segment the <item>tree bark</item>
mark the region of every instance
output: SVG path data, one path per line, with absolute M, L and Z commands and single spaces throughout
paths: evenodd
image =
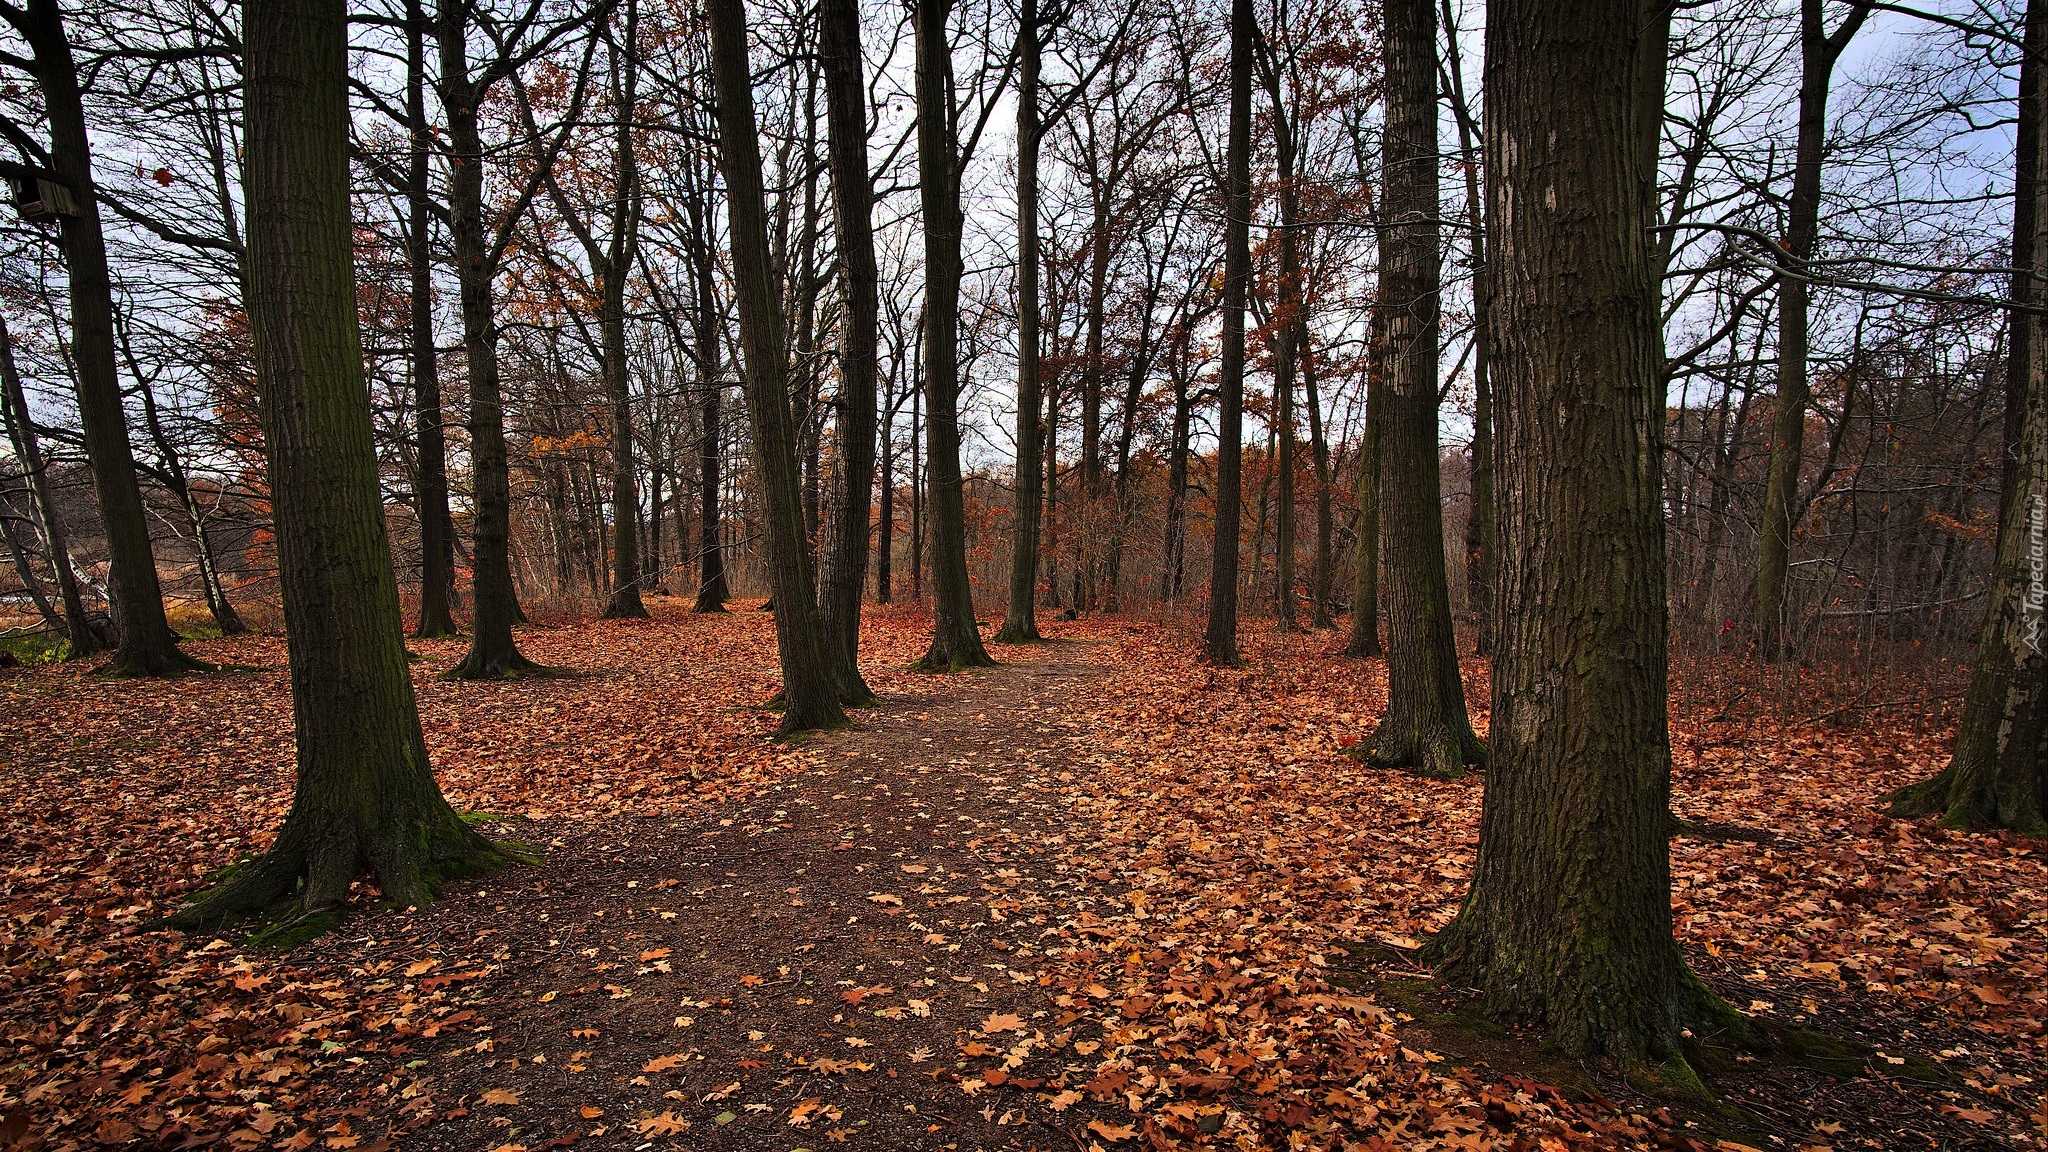
M 828 657 L 833 663 L 843 704 L 864 705 L 877 700 L 858 669 L 861 606 L 869 551 L 878 417 L 879 280 L 871 219 L 873 193 L 869 174 L 865 87 L 857 0 L 820 0 L 821 45 L 835 233 L 845 306 L 843 321 L 831 511 L 820 606 Z
M 1990 596 L 1951 763 L 1937 776 L 1894 794 L 1891 808 L 1896 815 L 1941 814 L 1944 825 L 1964 829 L 1983 823 L 2037 836 L 2048 835 L 2048 655 L 2043 654 L 2044 616 L 2048 616 L 2048 334 L 2039 315 L 2014 312 L 2012 350 L 2021 387 L 2007 392 L 2007 456 Z M 2039 226 L 2048 216 L 2048 117 L 2043 114 L 2041 76 L 2035 57 L 2048 43 L 2048 2 L 2030 0 L 2026 14 L 2019 123 L 2025 133 L 2017 152 L 2014 254 L 2026 249 L 2014 280 L 2018 300 L 2033 298 L 2027 275 L 2048 266 L 2048 230 Z
M 298 904 L 309 915 L 342 905 L 358 872 L 368 870 L 394 906 L 424 906 L 437 882 L 498 867 L 506 857 L 467 825 L 443 798 L 431 773 L 406 660 L 396 583 L 389 556 L 364 382 L 354 279 L 347 148 L 346 13 L 342 0 L 252 0 L 244 6 L 245 164 L 251 324 L 267 449 L 293 694 L 298 769 L 293 805 L 271 850 L 171 920 L 184 927 L 212 927 L 285 898 L 303 878 Z
M 1386 534 L 1389 622 L 1387 710 L 1364 755 L 1376 766 L 1410 768 L 1424 775 L 1449 779 L 1486 757 L 1467 716 L 1458 663 L 1445 566 L 1439 461 L 1438 407 L 1440 270 L 1435 0 L 1386 0 L 1382 24 L 1386 100 L 1381 207 L 1379 308 L 1385 320 L 1387 382 L 1380 464 L 1381 503 Z
M 1660 313 L 1636 120 L 1647 0 L 1596 0 L 1568 9 L 1538 0 L 1494 0 L 1489 16 L 1484 89 L 1492 322 L 1501 393 L 1502 593 L 1519 611 L 1502 621 L 1493 680 L 1493 743 L 1473 882 L 1457 918 L 1424 952 L 1446 978 L 1482 990 L 1488 1012 L 1546 1028 L 1549 1042 L 1573 1054 L 1698 1087 L 1680 1052 L 1681 1034 L 1742 1029 L 1741 1021 L 1688 971 L 1673 936 L 1668 838 L 1670 766 L 1661 468 L 1664 407 L 1650 383 L 1658 377 Z
M 167 619 L 126 424 L 116 368 L 111 278 L 92 172 L 91 151 L 77 72 L 57 0 L 30 0 L 16 27 L 30 46 L 50 128 L 50 162 L 54 173 L 73 188 L 79 213 L 59 221 L 59 242 L 67 268 L 72 327 L 71 348 L 80 420 L 110 560 L 111 606 L 118 642 L 106 671 L 121 676 L 167 676 L 210 667 L 182 653 Z
M 460 634 L 452 616 L 453 558 L 453 528 L 446 464 L 445 420 L 433 321 L 432 228 L 429 200 L 431 134 L 427 127 L 425 104 L 425 62 L 426 18 L 420 0 L 407 0 L 405 11 L 407 46 L 407 113 L 411 137 L 407 173 L 407 236 L 410 300 L 411 363 L 414 387 L 417 452 L 415 493 L 421 545 L 419 619 L 413 635 L 419 638 L 445 638 Z
M 1250 268 L 1249 245 L 1252 51 L 1256 28 L 1251 0 L 1233 0 L 1231 12 L 1229 123 L 1226 147 L 1224 267 L 1216 493 L 1215 545 L 1212 554 L 1210 597 L 1204 656 L 1213 664 L 1233 667 L 1240 663 L 1236 643 L 1239 557 L 1238 548 L 1242 517 L 1242 421 L 1245 362 L 1245 316 Z
M 1039 340 L 1041 319 L 1039 281 L 1038 174 L 1040 135 L 1038 99 L 1041 49 L 1037 0 L 1022 0 L 1016 46 L 1020 60 L 1017 135 L 1018 263 L 1017 460 L 1013 471 L 1014 491 L 1008 601 L 1005 620 L 995 639 L 1001 643 L 1029 643 L 1041 639 L 1035 618 L 1042 474 L 1041 443 L 1042 436 Z
M 924 226 L 926 275 L 925 350 L 926 439 L 934 627 L 933 642 L 916 667 L 925 671 L 950 671 L 994 665 L 978 634 L 967 567 L 964 495 L 959 454 L 958 403 L 959 382 L 958 343 L 962 224 L 958 146 L 954 128 L 951 44 L 946 26 L 951 0 L 919 0 L 914 9 L 919 187 Z
M 440 65 L 439 81 L 449 143 L 449 231 L 459 287 L 469 394 L 469 429 L 474 518 L 471 648 L 449 675 L 462 679 L 496 679 L 535 674 L 544 670 L 518 652 L 511 629 L 520 618 L 509 560 L 509 477 L 499 365 L 493 279 L 498 261 L 485 236 L 481 142 L 478 103 L 483 93 L 471 74 L 467 50 L 467 0 L 441 0 L 436 30 Z
M 1763 515 L 1755 601 L 1758 653 L 1768 661 L 1784 657 L 1785 598 L 1804 444 L 1804 428 L 1809 398 L 1808 372 L 1810 289 L 1806 271 L 1817 241 L 1829 92 L 1833 69 L 1842 52 L 1872 9 L 1857 1 L 1832 35 L 1824 27 L 1824 0 L 1801 0 L 1800 41 L 1802 74 L 1798 100 L 1793 179 L 1781 258 L 1790 274 L 1778 277 L 1778 378 Z
M 846 725 L 815 599 L 805 541 L 795 430 L 788 400 L 788 376 L 781 311 L 768 244 L 765 200 L 743 0 L 708 0 L 706 11 L 711 36 L 720 162 L 728 192 L 728 213 L 750 429 L 756 473 L 761 492 L 785 710 L 778 735 Z

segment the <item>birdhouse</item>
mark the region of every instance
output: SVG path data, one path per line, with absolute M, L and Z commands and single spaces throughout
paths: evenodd
M 47 223 L 80 216 L 80 207 L 74 188 L 51 172 L 20 165 L 7 165 L 1 172 L 10 187 L 12 202 L 23 220 L 38 223 Z

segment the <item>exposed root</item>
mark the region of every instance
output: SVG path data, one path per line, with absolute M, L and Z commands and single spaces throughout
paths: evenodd
M 460 664 L 440 675 L 444 679 L 477 681 L 492 680 L 508 680 L 557 676 L 562 674 L 560 670 L 533 662 L 516 651 L 501 656 L 482 658 L 473 649 Z
M 367 872 L 381 890 L 386 904 L 396 907 L 426 907 L 437 887 L 445 882 L 489 874 L 515 862 L 531 862 L 531 856 L 483 837 L 458 818 L 430 832 L 417 823 L 409 836 L 402 830 L 361 830 L 320 837 L 316 843 L 289 823 L 269 852 L 224 870 L 217 883 L 162 921 L 167 926 L 189 931 L 215 931 L 250 917 L 267 922 L 251 939 L 257 946 L 286 947 L 337 926 L 345 917 L 350 890 L 359 876 Z
M 118 650 L 109 662 L 97 669 L 98 674 L 111 678 L 166 679 L 188 674 L 219 671 L 218 667 L 189 655 L 173 643 L 141 651 Z
M 1405 770 L 1426 778 L 1448 780 L 1462 778 L 1468 766 L 1482 766 L 1487 758 L 1487 748 L 1468 728 L 1459 733 L 1447 725 L 1436 725 L 1420 737 L 1395 732 L 1390 724 L 1384 722 L 1373 738 L 1354 747 L 1352 753 L 1374 767 Z

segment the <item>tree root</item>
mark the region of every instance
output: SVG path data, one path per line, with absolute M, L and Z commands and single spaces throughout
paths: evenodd
M 1430 779 L 1452 780 L 1462 778 L 1468 766 L 1483 766 L 1488 754 L 1485 745 L 1467 728 L 1460 733 L 1447 725 L 1435 725 L 1419 736 L 1393 732 L 1391 722 L 1384 722 L 1371 739 L 1354 746 L 1352 753 L 1373 767 L 1405 770 Z
M 384 903 L 396 907 L 426 907 L 438 886 L 447 882 L 489 874 L 515 862 L 532 862 L 514 846 L 489 841 L 458 818 L 431 832 L 416 823 L 412 831 L 363 829 L 313 839 L 289 822 L 270 851 L 224 870 L 215 884 L 163 919 L 163 925 L 187 931 L 215 931 L 250 917 L 266 922 L 251 940 L 261 946 L 289 946 L 338 925 L 344 917 L 351 886 L 366 871 L 382 891 Z
M 455 667 L 440 674 L 442 679 L 477 681 L 539 678 L 563 675 L 561 670 L 539 664 L 514 651 L 508 655 L 480 660 L 473 651 Z

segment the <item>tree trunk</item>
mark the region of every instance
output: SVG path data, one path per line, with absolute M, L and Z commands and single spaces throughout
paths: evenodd
M 1216 493 L 1215 545 L 1212 554 L 1210 599 L 1205 641 L 1205 659 L 1216 665 L 1234 666 L 1240 663 L 1236 647 L 1238 552 L 1242 515 L 1242 421 L 1245 363 L 1245 314 L 1250 267 L 1249 245 L 1252 51 L 1256 28 L 1251 0 L 1233 0 L 1231 16 L 1229 123 L 1226 149 L 1224 267 Z
M 46 468 L 13 353 L 11 335 L 0 318 L 0 402 L 11 449 L 23 470 L 37 531 L 50 562 L 63 612 L 64 634 L 70 646 L 66 658 L 81 658 L 105 650 L 112 643 L 86 610 L 70 558 L 67 531 L 49 490 Z
M 393 906 L 425 906 L 437 882 L 500 866 L 506 859 L 448 806 L 432 776 L 406 660 L 395 576 L 390 563 L 363 373 L 354 279 L 347 148 L 346 13 L 341 0 L 251 0 L 244 8 L 247 232 L 251 324 L 266 441 L 293 694 L 298 769 L 293 805 L 271 850 L 171 919 L 182 927 L 212 927 L 290 896 L 301 879 L 300 908 L 315 916 L 343 903 L 358 872 L 368 870 Z M 302 926 L 323 929 L 330 921 L 317 917 Z
M 967 567 L 964 495 L 959 454 L 958 403 L 959 382 L 958 343 L 962 230 L 958 145 L 953 128 L 951 46 L 946 24 L 951 0 L 918 0 L 914 10 L 919 187 L 924 226 L 926 277 L 925 350 L 926 437 L 934 627 L 933 642 L 916 667 L 925 671 L 957 671 L 963 668 L 993 666 L 977 630 Z
M 893 427 L 898 401 L 896 387 L 899 356 L 892 356 L 889 387 L 883 417 L 879 422 L 879 476 L 880 484 L 876 576 L 876 599 L 879 604 L 886 605 L 892 603 L 893 583 L 893 558 L 896 500 L 895 467 L 896 463 Z
M 1439 0 L 1451 50 L 1446 54 L 1450 103 L 1458 129 L 1466 198 L 1466 221 L 1474 298 L 1472 348 L 1474 400 L 1474 431 L 1469 460 L 1471 493 L 1465 533 L 1466 581 L 1478 655 L 1492 652 L 1492 585 L 1495 573 L 1495 516 L 1492 393 L 1490 377 L 1485 227 L 1480 180 L 1479 132 L 1466 94 L 1462 73 L 1462 52 L 1457 49 L 1458 31 L 1450 0 Z M 1661 121 L 1661 100 L 1657 110 Z
M 1824 27 L 1824 0 L 1801 0 L 1800 39 L 1802 73 L 1798 101 L 1793 183 L 1787 209 L 1787 229 L 1781 258 L 1787 271 L 1778 277 L 1778 374 L 1758 566 L 1755 607 L 1759 654 L 1768 661 L 1784 657 L 1785 598 L 1804 444 L 1804 428 L 1809 398 L 1808 365 L 1810 288 L 1807 263 L 1813 256 L 1817 238 L 1829 90 L 1834 66 L 1849 41 L 1870 13 L 1868 5 L 1855 2 L 1833 35 Z
M 59 240 L 67 268 L 72 326 L 71 348 L 80 421 L 109 555 L 112 611 L 119 643 L 106 670 L 121 676 L 167 676 L 210 667 L 182 653 L 167 619 L 130 443 L 116 370 L 111 279 L 93 179 L 90 147 L 76 67 L 56 0 L 29 0 L 20 30 L 30 45 L 50 127 L 50 160 L 54 173 L 73 188 L 79 212 L 60 221 Z
M 1042 436 L 1039 340 L 1041 316 L 1039 285 L 1038 174 L 1040 135 L 1038 100 L 1041 49 L 1037 0 L 1021 0 L 1017 45 L 1020 63 L 1017 136 L 1018 260 L 1018 381 L 1014 496 L 1008 602 L 1004 623 L 994 639 L 1002 643 L 1029 643 L 1041 639 L 1035 620 L 1042 471 L 1040 449 Z
M 1634 81 L 1645 66 L 1644 0 L 1598 0 L 1567 9 L 1539 0 L 1496 0 L 1490 9 L 1485 73 L 1488 219 L 1493 222 L 1490 301 L 1501 392 L 1502 593 L 1518 610 L 1501 622 L 1493 681 L 1493 743 L 1473 881 L 1457 918 L 1424 952 L 1448 981 L 1482 990 L 1488 1012 L 1545 1027 L 1549 1044 L 1635 1072 L 1664 1064 L 1663 1078 L 1697 1086 L 1680 1053 L 1680 1039 L 1743 1026 L 1688 970 L 1673 937 L 1668 839 L 1670 771 L 1661 469 L 1664 408 L 1650 384 L 1659 374 L 1660 305 L 1653 271 Z
M 2035 835 L 2048 835 L 2048 656 L 2042 652 L 2044 621 L 2048 614 L 2048 414 L 2048 335 L 2040 315 L 2014 312 L 2011 355 L 2021 359 L 2019 390 L 2007 392 L 2008 455 L 1988 607 L 1951 763 L 1935 777 L 1894 794 L 1892 811 L 1900 815 L 1940 814 L 1949 827 L 1966 828 L 1982 823 Z M 2033 58 L 2048 42 L 2048 2 L 2033 0 L 2027 5 L 2019 123 L 2030 137 L 2020 140 L 2016 189 L 2033 197 L 2033 203 L 2015 203 L 2015 255 L 2026 249 L 2014 286 L 2026 286 L 2026 275 L 2048 266 L 2048 186 L 2040 72 Z
M 1364 752 L 1376 766 L 1409 768 L 1427 776 L 1450 778 L 1486 757 L 1467 716 L 1457 657 L 1444 556 L 1438 433 L 1439 311 L 1440 278 L 1435 3 L 1431 0 L 1386 0 L 1382 26 L 1386 100 L 1381 207 L 1379 308 L 1385 318 L 1387 382 L 1380 467 L 1381 502 L 1386 534 L 1389 622 L 1387 711 Z
M 768 242 L 765 200 L 742 0 L 709 0 L 707 5 L 717 106 L 719 158 L 727 186 L 735 294 L 739 309 L 745 387 L 756 474 L 760 484 L 785 710 L 778 735 L 846 724 L 817 608 L 805 546 L 795 430 L 788 400 L 786 350 Z
M 1323 426 L 1317 378 L 1317 360 L 1305 315 L 1297 325 L 1302 377 L 1310 427 L 1311 449 L 1317 484 L 1316 513 L 1316 550 L 1311 582 L 1311 629 L 1334 629 L 1336 625 L 1331 613 L 1334 559 L 1333 552 L 1334 517 L 1331 464 L 1328 442 Z
M 432 222 L 429 209 L 431 137 L 425 111 L 425 57 L 426 19 L 419 0 L 407 0 L 405 11 L 407 46 L 407 111 L 411 134 L 407 174 L 407 238 L 410 285 L 411 365 L 415 392 L 417 456 L 415 490 L 421 549 L 419 620 L 413 635 L 419 638 L 445 638 L 460 634 L 453 619 L 450 593 L 453 585 L 453 530 L 446 465 L 445 420 L 434 331 L 431 249 Z
M 721 404 L 724 388 L 720 374 L 719 317 L 711 258 L 706 252 L 695 257 L 697 305 L 695 325 L 702 388 L 699 454 L 700 524 L 699 586 L 693 609 L 695 613 L 724 613 L 728 593 L 721 536 Z
M 1352 601 L 1345 655 L 1362 658 L 1378 657 L 1384 654 L 1379 635 L 1381 429 L 1384 423 L 1386 342 L 1384 309 L 1375 308 L 1369 318 L 1366 417 L 1359 457 L 1359 474 L 1356 485 L 1357 531 L 1353 548 Z
M 1275 593 L 1277 628 L 1290 633 L 1298 628 L 1295 598 L 1297 517 L 1295 488 L 1296 442 L 1294 399 L 1301 331 L 1299 318 L 1303 306 L 1302 277 L 1298 247 L 1294 132 L 1282 102 L 1281 87 L 1277 72 L 1272 79 L 1281 225 L 1278 238 L 1278 291 L 1274 319 L 1277 339 L 1275 373 L 1277 455 Z
M 877 700 L 858 668 L 860 617 L 870 539 L 870 520 L 876 461 L 879 318 L 879 288 L 871 216 L 873 195 L 869 176 L 865 86 L 857 0 L 821 0 L 821 45 L 835 231 L 845 304 L 837 411 L 831 519 L 820 607 L 826 642 L 844 704 L 863 705 Z
M 228 599 L 215 561 L 211 536 L 207 528 L 205 513 L 190 485 L 181 457 L 163 426 L 153 392 L 133 358 L 128 356 L 128 366 L 138 385 L 137 392 L 143 404 L 145 425 L 162 463 L 159 480 L 179 501 L 192 532 L 192 540 L 204 598 L 219 630 L 225 636 L 242 634 L 248 630 Z
M 481 95 L 468 67 L 466 0 L 440 0 L 437 28 L 441 97 L 449 143 L 448 197 L 451 241 L 458 280 L 469 393 L 469 431 L 474 513 L 471 648 L 449 675 L 462 679 L 493 679 L 535 674 L 543 670 L 518 652 L 511 629 L 520 617 L 509 559 L 509 476 L 498 356 L 493 277 L 498 259 L 486 242 L 478 101 Z

